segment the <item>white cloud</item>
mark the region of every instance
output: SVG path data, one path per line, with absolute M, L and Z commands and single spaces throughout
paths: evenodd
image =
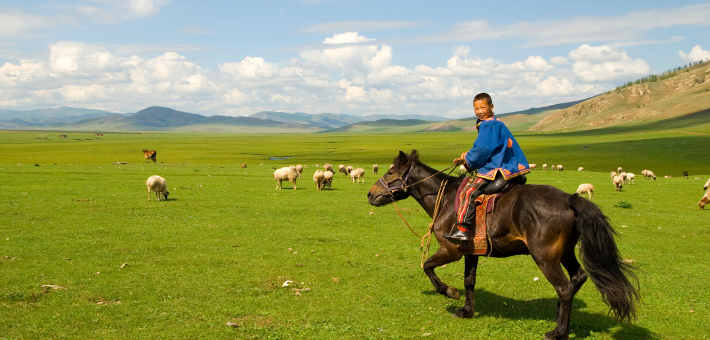
M 621 79 L 648 75 L 650 72 L 650 66 L 643 60 L 639 58 L 633 59 L 627 55 L 625 51 L 615 51 L 607 53 L 593 53 L 601 51 L 610 51 L 604 46 L 600 46 L 602 47 L 578 49 L 572 52 L 582 50 L 576 57 L 580 58 L 572 65 L 572 69 L 575 75 L 585 82 L 610 82 Z M 595 63 L 601 61 L 600 63 Z
M 90 20 L 102 23 L 114 23 L 139 19 L 143 19 L 152 17 L 158 14 L 162 8 L 168 4 L 170 0 L 113 0 L 109 1 L 105 0 L 88 0 L 94 4 L 83 4 L 77 5 L 74 9 L 75 13 L 85 17 Z
M 572 50 L 569 54 L 569 58 L 575 61 L 603 62 L 612 61 L 617 61 L 622 59 L 622 52 L 612 47 L 608 46 L 595 46 L 593 47 L 587 44 L 582 44 L 579 48 Z
M 347 33 L 336 34 L 332 37 L 325 38 L 322 44 L 335 44 L 354 43 L 365 42 L 375 40 L 361 36 L 356 32 L 345 32 Z
M 569 64 L 569 60 L 567 58 L 560 56 L 556 56 L 551 58 L 550 59 L 550 63 L 554 65 L 564 65 Z
M 12 10 L 4 12 L 0 12 L 0 37 L 20 37 L 31 34 L 35 34 L 39 31 L 51 28 L 55 25 L 55 20 L 49 17 L 38 15 L 27 14 L 18 10 Z
M 299 29 L 296 33 L 323 33 L 328 34 L 334 32 L 350 32 L 355 31 L 360 32 L 373 31 L 390 30 L 408 28 L 419 27 L 426 24 L 422 22 L 406 21 L 345 21 L 341 22 L 321 23 Z
M 710 59 L 710 51 L 703 50 L 700 45 L 695 45 L 688 54 L 684 53 L 681 49 L 678 53 L 681 59 L 687 62 L 704 61 Z

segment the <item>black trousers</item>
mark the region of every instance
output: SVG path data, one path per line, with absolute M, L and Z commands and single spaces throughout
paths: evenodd
M 525 175 L 522 175 L 514 177 L 506 181 L 502 174 L 498 172 L 494 180 L 490 180 L 478 177 L 474 181 L 473 185 L 466 188 L 459 209 L 457 217 L 457 222 L 466 229 L 475 222 L 476 211 L 474 201 L 479 195 L 484 194 L 489 195 L 500 192 L 504 189 L 509 182 L 519 184 L 525 184 L 527 179 Z

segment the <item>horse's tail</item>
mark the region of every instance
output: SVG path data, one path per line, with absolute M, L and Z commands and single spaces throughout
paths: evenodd
M 609 223 L 607 218 L 595 204 L 577 194 L 572 194 L 569 200 L 570 205 L 575 212 L 577 229 L 581 235 L 580 254 L 582 262 L 587 272 L 602 296 L 602 300 L 607 304 L 614 313 L 617 320 L 629 322 L 636 317 L 634 302 L 640 299 L 640 295 L 638 291 L 638 279 L 632 270 L 636 268 L 623 261 L 613 237 L 616 233 Z M 629 278 L 635 281 L 635 285 L 630 282 Z

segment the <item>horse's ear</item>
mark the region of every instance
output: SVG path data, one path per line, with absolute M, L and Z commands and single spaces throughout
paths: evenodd
M 418 158 L 418 153 L 414 148 L 409 156 L 409 159 L 415 161 L 416 161 L 420 158 Z
M 408 159 L 408 158 L 407 154 L 402 151 L 399 151 L 399 154 L 395 159 L 393 163 L 394 164 L 399 167 L 407 163 Z

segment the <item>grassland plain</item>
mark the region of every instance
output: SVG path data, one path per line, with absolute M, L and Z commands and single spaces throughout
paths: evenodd
M 458 320 L 449 315 L 464 303 L 437 295 L 419 266 L 419 242 L 405 227 L 391 207 L 369 207 L 365 194 L 377 177 L 371 174 L 371 165 L 377 162 L 384 171 L 399 150 L 418 149 L 424 162 L 441 169 L 471 144 L 476 133 L 242 135 L 171 133 L 111 134 L 67 133 L 68 138 L 58 138 L 58 132 L 0 132 L 0 333 L 2 339 L 236 338 L 412 338 L 537 339 L 554 327 L 556 294 L 529 256 L 487 260 L 478 271 L 475 319 Z M 564 172 L 536 171 L 529 176 L 531 183 L 550 184 L 572 193 L 581 182 L 595 185 L 595 201 L 620 233 L 617 242 L 624 257 L 638 264 L 643 303 L 638 305 L 638 321 L 633 325 L 615 324 L 591 282 L 584 285 L 574 301 L 570 337 L 589 339 L 699 339 L 710 335 L 707 267 L 710 239 L 710 212 L 697 209 L 704 183 L 710 175 L 706 135 L 667 131 L 518 135 L 518 139 L 532 163 L 565 164 Z M 317 163 L 348 164 L 367 169 L 367 184 L 353 184 L 341 174 L 335 177 L 332 190 L 317 191 L 311 177 Z M 307 168 L 295 191 L 289 183 L 276 191 L 271 168 L 303 163 Z M 166 202 L 149 201 L 144 180 L 155 174 L 166 177 L 171 195 Z M 423 233 L 430 220 L 414 200 L 404 200 L 400 205 L 408 221 Z M 616 193 L 607 172 L 620 166 L 637 174 L 637 182 Z M 437 270 L 444 281 L 463 290 L 462 262 Z M 644 167 L 674 178 L 643 181 L 639 176 Z M 144 163 L 140 149 L 158 149 L 158 163 Z M 614 208 L 619 201 L 631 202 L 631 209 Z M 686 180 L 680 175 L 685 169 L 692 175 Z

